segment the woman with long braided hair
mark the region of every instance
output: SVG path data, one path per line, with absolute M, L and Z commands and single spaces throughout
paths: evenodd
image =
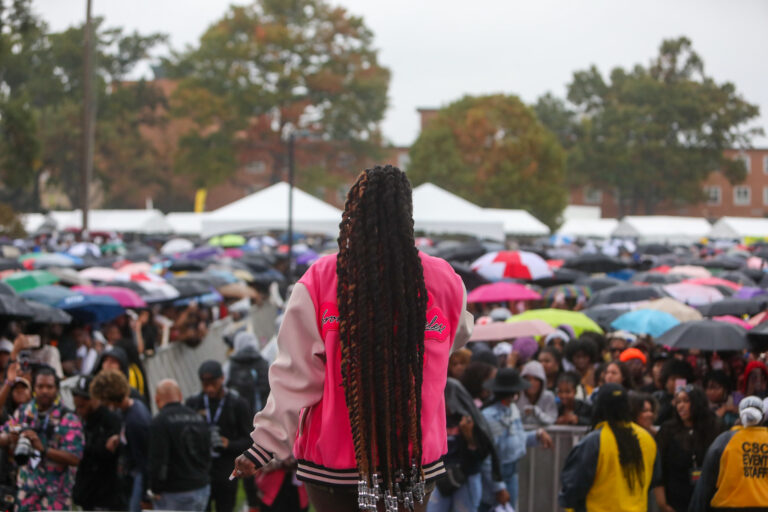
M 466 292 L 460 279 L 445 261 L 420 253 L 415 247 L 410 183 L 404 173 L 393 166 L 365 169 L 350 190 L 340 226 L 339 254 L 324 257 L 314 263 L 293 289 L 278 337 L 278 355 L 270 371 L 271 394 L 264 409 L 254 417 L 253 446 L 237 459 L 234 476 L 249 476 L 273 458 L 284 459 L 292 455 L 298 460 L 297 477 L 306 483 L 309 496 L 318 512 L 355 510 L 372 511 L 424 510 L 435 479 L 444 473 L 441 458 L 447 450 L 444 393 L 450 352 L 467 342 L 473 319 L 466 310 Z

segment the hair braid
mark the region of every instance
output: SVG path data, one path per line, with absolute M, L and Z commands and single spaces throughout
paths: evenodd
M 364 170 L 350 191 L 341 224 L 337 265 L 339 314 L 343 380 L 358 469 L 370 485 L 372 475 L 381 470 L 384 485 L 391 491 L 400 474 L 409 475 L 412 461 L 417 467 L 421 479 L 421 391 L 423 379 L 424 340 L 427 294 L 420 257 L 414 243 L 411 188 L 406 176 L 396 168 L 389 166 Z

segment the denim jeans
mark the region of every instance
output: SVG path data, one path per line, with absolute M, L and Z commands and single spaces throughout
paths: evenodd
M 178 492 L 165 492 L 155 498 L 154 505 L 154 510 L 184 511 L 197 512 L 204 512 L 207 506 L 210 494 L 210 484 L 204 487 L 190 491 Z
M 500 468 L 502 480 L 505 482 L 507 490 L 510 496 L 510 503 L 517 511 L 517 503 L 519 488 L 517 465 L 517 461 L 502 463 Z M 496 505 L 495 497 L 490 489 L 485 489 L 485 495 L 480 507 L 477 509 L 481 512 L 487 512 L 493 509 Z
M 143 495 L 143 475 L 141 472 L 137 472 L 132 475 L 133 479 L 131 493 L 129 503 L 129 512 L 141 512 L 141 502 Z
M 482 493 L 482 476 L 480 472 L 467 477 L 467 481 L 458 489 L 452 494 L 444 497 L 436 487 L 428 503 L 427 512 L 476 512 L 480 504 Z

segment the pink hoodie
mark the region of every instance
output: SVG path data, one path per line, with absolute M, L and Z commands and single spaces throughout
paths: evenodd
M 252 437 L 254 445 L 244 454 L 259 467 L 266 464 L 274 457 L 285 459 L 293 453 L 299 463 L 297 473 L 298 479 L 329 485 L 356 485 L 359 480 L 341 374 L 341 361 L 336 298 L 336 255 L 331 255 L 318 260 L 294 287 L 278 337 L 278 355 L 270 370 L 271 393 L 264 409 L 255 416 Z M 427 480 L 432 479 L 444 472 L 441 457 L 447 452 L 444 393 L 450 351 L 464 345 L 469 338 L 473 324 L 471 315 L 466 310 L 466 293 L 461 280 L 446 261 L 420 253 L 428 295 L 425 341 L 425 357 L 422 393 L 422 464 Z

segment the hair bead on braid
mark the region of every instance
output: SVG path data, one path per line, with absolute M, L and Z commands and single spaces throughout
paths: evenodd
M 364 170 L 350 190 L 341 221 L 337 265 L 342 377 L 360 480 L 358 484 L 358 502 L 361 510 L 376 510 L 378 499 L 383 498 L 387 512 L 397 512 L 399 502 L 409 509 L 424 498 L 424 482 L 421 464 L 421 391 L 423 378 L 424 346 L 427 294 L 420 257 L 414 243 L 411 186 L 404 173 L 391 165 Z

